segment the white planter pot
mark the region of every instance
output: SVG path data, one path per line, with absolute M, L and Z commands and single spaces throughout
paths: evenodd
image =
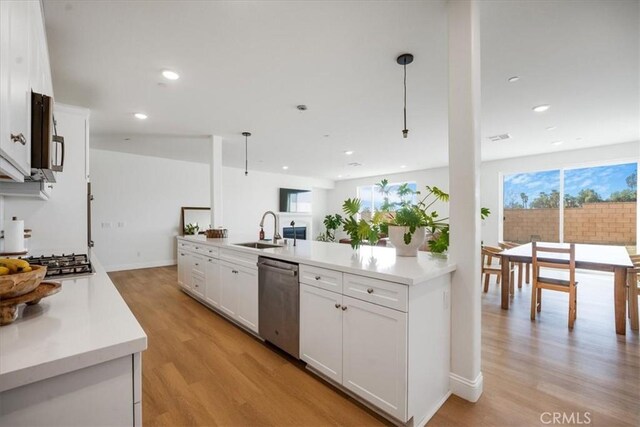
M 426 229 L 423 227 L 417 228 L 412 237 L 411 241 L 408 245 L 404 243 L 404 234 L 409 231 L 409 227 L 401 226 L 388 226 L 389 238 L 391 243 L 396 249 L 397 256 L 408 256 L 413 257 L 417 256 L 418 248 L 422 246 L 426 238 Z

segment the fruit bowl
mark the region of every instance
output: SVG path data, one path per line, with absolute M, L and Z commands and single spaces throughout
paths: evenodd
M 0 299 L 5 299 L 12 298 L 23 295 L 32 291 L 37 288 L 45 276 L 47 269 L 45 266 L 35 265 L 31 265 L 32 271 L 27 272 L 11 274 L 0 276 Z

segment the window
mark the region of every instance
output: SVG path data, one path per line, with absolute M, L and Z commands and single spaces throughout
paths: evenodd
M 535 240 L 618 245 L 633 247 L 636 243 L 636 236 L 638 163 L 625 163 L 590 167 L 563 169 L 506 175 L 503 180 L 503 239 L 508 241 L 527 242 Z
M 398 196 L 398 190 L 405 183 L 392 183 L 383 188 L 379 184 L 360 186 L 357 189 L 357 196 L 361 201 L 361 212 L 372 212 L 382 210 L 388 210 L 393 211 L 403 202 L 407 201 L 414 204 L 417 200 L 416 190 L 417 192 L 417 186 L 415 182 L 407 182 L 407 186 L 411 193 L 403 196 Z

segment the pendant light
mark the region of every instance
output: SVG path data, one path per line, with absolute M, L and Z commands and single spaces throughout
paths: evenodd
M 245 136 L 245 176 L 249 175 L 248 174 L 248 137 L 252 135 L 251 134 L 250 132 L 242 132 L 242 135 Z
M 412 54 L 406 53 L 397 57 L 397 63 L 403 66 L 404 70 L 404 129 L 402 130 L 403 138 L 407 139 L 409 130 L 407 129 L 406 106 L 407 93 L 406 84 L 406 65 L 411 64 L 414 58 Z

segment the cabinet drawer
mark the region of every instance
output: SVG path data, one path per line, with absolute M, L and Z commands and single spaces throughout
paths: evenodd
M 342 293 L 343 287 L 343 274 L 342 272 L 316 267 L 305 265 L 300 265 L 300 282 L 335 292 Z
M 343 294 L 362 300 L 367 301 L 383 306 L 406 312 L 408 307 L 408 290 L 406 285 L 349 274 L 345 274 L 344 279 Z
M 194 245 L 191 243 L 183 241 L 179 241 L 178 244 L 178 250 L 182 250 L 195 251 L 195 245 Z
M 203 256 L 195 254 L 193 254 L 192 257 L 192 269 L 193 273 L 196 273 L 204 277 L 206 269 L 206 260 Z
M 257 269 L 258 256 L 256 255 L 233 250 L 226 249 L 222 248 L 224 249 L 220 249 L 219 255 L 220 259 L 228 261 L 235 264 L 247 267 L 254 269 Z
M 196 252 L 205 256 L 206 257 L 214 258 L 218 258 L 219 256 L 219 249 L 218 247 L 203 245 L 197 245 L 195 249 Z

